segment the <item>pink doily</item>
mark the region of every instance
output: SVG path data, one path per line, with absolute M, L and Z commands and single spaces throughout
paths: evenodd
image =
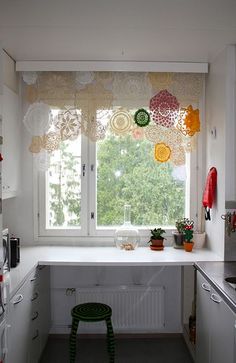
M 179 103 L 176 98 L 176 97 L 171 94 L 166 90 L 162 90 L 157 94 L 153 97 L 151 98 L 150 103 L 150 108 L 152 116 L 152 118 L 156 123 L 168 128 L 172 127 L 174 124 L 178 116 L 179 112 Z

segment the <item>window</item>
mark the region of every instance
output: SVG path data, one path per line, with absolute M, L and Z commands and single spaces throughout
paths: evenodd
M 131 222 L 139 228 L 141 235 L 148 235 L 151 228 L 161 226 L 168 231 L 174 228 L 175 220 L 184 216 L 193 218 L 198 227 L 197 215 L 200 211 L 199 195 L 202 179 L 198 172 L 203 156 L 202 139 L 199 133 L 202 119 L 199 115 L 204 95 L 204 76 L 198 73 L 118 72 L 52 72 L 37 72 L 37 82 L 33 85 L 24 81 L 23 89 L 26 111 L 23 121 L 32 138 L 28 150 L 37 156 L 35 160 L 38 167 L 35 173 L 35 238 L 66 241 L 69 237 L 75 241 L 107 240 L 114 235 L 114 230 L 123 223 L 123 209 L 125 204 L 131 204 Z M 50 168 L 46 171 L 41 170 L 47 165 L 42 159 L 42 166 L 40 159 L 44 155 L 50 158 Z M 190 152 L 185 155 L 186 150 Z
M 107 133 L 106 138 L 95 143 L 90 141 L 83 135 L 75 140 L 67 140 L 60 144 L 60 148 L 51 154 L 50 167 L 46 172 L 39 171 L 39 236 L 45 237 L 50 236 L 112 236 L 115 228 L 123 223 L 123 210 L 124 204 L 131 203 L 132 213 L 132 223 L 137 226 L 143 234 L 152 227 L 160 225 L 167 229 L 173 229 L 176 219 L 188 214 L 189 201 L 189 191 L 190 161 L 187 160 L 186 165 L 175 167 L 168 163 L 164 165 L 157 163 L 153 156 L 153 144 L 145 139 L 134 139 L 128 135 L 122 136 Z

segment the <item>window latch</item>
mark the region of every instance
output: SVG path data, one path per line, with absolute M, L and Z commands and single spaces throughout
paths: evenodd
M 85 176 L 86 168 L 86 164 L 83 164 L 82 167 L 82 176 L 84 177 Z
M 94 219 L 95 217 L 95 216 L 94 212 L 91 212 L 91 219 Z

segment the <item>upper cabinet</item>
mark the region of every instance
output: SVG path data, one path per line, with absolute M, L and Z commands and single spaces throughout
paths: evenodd
M 4 83 L 3 88 L 3 94 L 1 98 L 2 122 L 3 145 L 2 150 L 3 159 L 2 164 L 2 191 L 3 199 L 10 198 L 16 196 L 19 190 L 20 168 L 20 99 L 18 91 L 18 82 L 17 75 L 15 71 L 15 62 L 7 55 L 3 51 L 3 79 Z

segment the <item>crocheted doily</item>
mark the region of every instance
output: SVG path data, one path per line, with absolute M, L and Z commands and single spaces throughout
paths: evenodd
M 179 110 L 179 104 L 176 98 L 176 97 L 171 94 L 166 90 L 162 90 L 157 94 L 153 97 L 151 98 L 150 102 L 150 106 L 151 114 L 152 118 L 156 123 L 168 128 L 173 126 L 178 116 Z

